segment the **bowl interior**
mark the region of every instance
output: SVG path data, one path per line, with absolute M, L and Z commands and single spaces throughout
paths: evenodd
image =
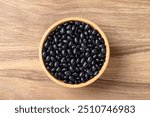
M 83 87 L 92 83 L 98 79 L 102 75 L 106 68 L 109 61 L 110 53 L 109 44 L 106 36 L 102 30 L 94 23 L 86 19 L 82 18 L 74 17 L 70 17 L 72 18 L 67 18 L 60 20 L 49 27 L 47 30 L 44 34 L 40 43 L 39 54 L 40 61 L 43 69 L 45 73 L 46 73 L 48 77 L 56 83 L 66 87 L 72 88 L 76 88 Z M 48 35 L 59 25 L 64 23 L 68 21 L 78 21 L 83 22 L 90 25 L 90 26 L 98 31 L 101 35 L 104 40 L 106 47 L 106 56 L 105 61 L 101 69 L 97 75 L 84 83 L 76 84 L 69 84 L 62 82 L 64 81 L 58 80 L 49 72 L 48 71 L 45 66 L 44 63 L 44 61 L 42 55 L 42 51 L 43 45 L 46 40 Z

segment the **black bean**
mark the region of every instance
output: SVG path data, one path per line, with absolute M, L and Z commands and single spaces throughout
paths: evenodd
M 90 63 L 93 65 L 97 64 L 96 63 L 96 61 L 94 60 Z
M 95 43 L 97 45 L 101 44 L 100 43 L 100 40 L 97 40 L 96 38 Z
M 55 43 L 53 46 L 54 49 L 57 49 L 58 47 Z
M 64 43 L 68 43 L 68 40 L 66 39 L 63 40 Z
M 67 26 L 66 29 L 72 29 L 72 25 L 71 24 Z
M 74 31 L 76 27 L 74 24 L 72 27 L 72 31 Z
M 65 28 L 63 27 L 60 31 L 61 34 L 64 34 L 65 32 Z
M 70 80 L 66 79 L 65 78 L 64 83 L 68 83 L 69 81 Z
M 85 37 L 84 33 L 81 33 L 80 36 L 81 40 L 82 39 Z
M 52 63 L 51 61 L 48 65 L 51 67 L 55 66 L 54 65 L 53 61 Z
M 79 43 L 79 40 L 76 36 L 74 39 L 75 43 Z
M 67 30 L 66 33 L 70 35 L 72 35 L 73 31 L 71 30 Z
M 96 54 L 97 53 L 97 49 L 93 49 L 92 52 L 92 54 Z
M 80 71 L 78 67 L 76 67 L 75 70 L 77 72 L 79 72 Z
M 58 67 L 59 66 L 59 62 L 57 60 L 54 64 L 54 67 Z
M 98 73 L 98 71 L 95 71 L 94 74 L 95 77 Z
M 69 46 L 71 47 L 73 44 L 73 42 L 71 40 L 68 45 Z
M 70 66 L 69 69 L 72 73 L 73 72 L 75 71 L 75 68 L 72 66 Z
M 93 75 L 93 74 L 92 70 L 87 70 L 87 74 L 91 76 Z
M 48 70 L 50 70 L 50 67 L 48 66 L 45 68 Z
M 89 52 L 90 50 L 90 48 L 86 48 L 86 51 Z
M 96 67 L 94 66 L 92 66 L 92 71 L 95 72 L 96 71 Z
M 84 48 L 86 48 L 86 45 L 87 44 L 83 43 L 80 45 Z
M 49 41 L 47 41 L 44 45 L 45 48 L 48 48 L 49 46 Z
M 89 57 L 90 55 L 89 51 L 88 53 L 87 51 L 85 54 L 85 57 Z
M 61 58 L 61 63 L 65 63 L 66 62 L 66 58 L 64 57 Z
M 106 53 L 106 47 L 104 41 L 104 40 L 97 30 L 93 29 L 90 25 L 79 21 L 69 21 L 55 27 L 57 28 L 47 36 L 47 40 L 44 43 L 42 50 L 42 55 L 45 67 L 56 79 L 61 80 L 65 83 L 76 84 L 83 83 L 89 80 L 98 74 L 100 69 L 101 69 L 105 61 Z
M 100 44 L 99 47 L 100 48 L 105 48 L 105 45 L 104 44 Z
M 104 40 L 103 39 L 99 37 L 98 39 L 100 40 L 100 44 L 104 44 Z
M 67 76 L 71 75 L 71 72 L 69 71 L 65 71 L 65 75 Z
M 83 66 L 85 69 L 88 65 L 88 63 L 86 62 L 85 63 L 84 61 Z
M 98 56 L 100 58 L 105 58 L 105 54 L 99 53 Z
M 95 54 L 94 56 L 93 54 L 93 59 L 96 59 L 97 58 L 97 54 Z
M 46 52 L 42 52 L 42 56 L 45 60 L 46 54 Z
M 83 39 L 83 43 L 86 44 L 87 44 L 87 39 Z
M 61 47 L 65 50 L 67 47 L 67 45 L 65 44 Z
M 84 25 L 83 26 L 82 24 L 78 26 L 82 29 L 84 28 Z
M 79 75 L 79 77 L 83 77 L 84 75 L 84 73 L 82 71 Z
M 90 27 L 88 24 L 86 24 L 84 30 L 88 30 Z
M 61 70 L 60 66 L 59 68 L 58 66 L 56 69 L 56 72 L 60 72 Z
M 96 29 L 95 31 L 94 29 L 92 32 L 93 35 L 96 35 L 97 33 Z
M 81 22 L 75 21 L 75 25 L 79 25 L 78 26 L 82 23 Z
M 82 64 L 86 61 L 85 58 L 81 58 L 80 64 L 81 63 Z
M 75 71 L 72 75 L 76 77 L 78 76 L 78 73 L 76 72 Z
M 69 80 L 72 81 L 74 81 L 75 80 L 73 76 L 69 76 Z
M 86 52 L 86 49 L 82 47 L 80 47 L 80 51 L 82 52 Z
M 79 84 L 77 80 L 74 81 L 75 84 Z
M 88 57 L 87 61 L 90 62 L 93 60 L 91 56 L 89 57 Z
M 64 50 L 62 50 L 62 56 L 66 56 L 66 51 Z
M 100 59 L 100 62 L 103 63 L 105 62 L 105 59 Z
M 72 82 L 70 79 L 69 84 L 75 84 L 73 80 Z
M 49 50 L 49 54 L 52 56 L 55 56 L 55 52 L 51 50 L 50 52 Z
M 83 78 L 81 78 L 81 82 L 83 83 L 87 81 Z
M 51 61 L 55 61 L 55 58 L 52 56 L 50 57 Z
M 47 56 L 45 61 L 49 61 L 50 60 L 50 56 Z
M 77 58 L 76 60 L 76 64 L 80 63 L 80 58 Z
M 94 40 L 95 38 L 96 40 L 96 36 L 90 35 L 90 39 Z
M 104 48 L 102 48 L 101 51 L 102 54 L 106 54 L 106 49 Z
M 83 32 L 82 29 L 79 29 L 77 30 L 78 34 L 76 34 L 77 36 L 81 35 L 79 34 Z
M 75 60 L 76 61 L 73 57 L 73 59 L 71 59 L 71 64 L 74 65 L 76 64 Z
M 54 68 L 52 68 L 51 71 L 52 72 L 54 73 L 56 69 Z
M 62 66 L 64 67 L 60 70 L 64 72 L 68 70 L 67 69 L 65 66 Z M 65 65 L 67 64 L 63 64 Z

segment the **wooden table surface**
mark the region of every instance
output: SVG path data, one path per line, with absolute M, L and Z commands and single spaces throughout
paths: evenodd
M 44 0 L 40 1 L 34 0 L 0 0 L 0 99 L 150 99 L 150 0 L 72 0 Z M 104 30 L 109 40 L 111 52 L 111 57 L 109 65 L 101 78 L 91 85 L 80 89 L 73 89 L 65 88 L 54 83 L 46 76 L 41 67 L 39 62 L 38 55 L 39 44 L 42 36 L 46 29 L 53 23 L 63 18 L 73 16 L 86 18 L 94 22 Z

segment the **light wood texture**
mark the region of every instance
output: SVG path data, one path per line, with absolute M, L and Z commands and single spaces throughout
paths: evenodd
M 150 99 L 150 0 L 72 0 L 44 0 L 40 1 L 34 0 L 0 0 L 0 99 Z M 71 17 L 74 16 L 86 18 L 94 22 L 103 29 L 110 43 L 111 55 L 109 64 L 101 79 L 98 80 L 93 84 L 83 88 L 77 89 L 71 89 L 60 86 L 49 79 L 42 70 L 39 60 L 38 53 L 39 45 L 42 35 L 49 26 L 58 20 L 67 17 Z
M 84 18 L 74 17 L 70 17 L 68 18 L 64 18 L 56 22 L 49 27 L 44 34 L 41 40 L 39 48 L 39 57 L 43 70 L 48 77 L 53 81 L 56 83 L 65 87 L 72 88 L 79 88 L 84 87 L 88 85 L 89 85 L 94 82 L 98 79 L 99 79 L 101 75 L 102 75 L 106 68 L 108 64 L 110 56 L 110 49 L 107 37 L 106 36 L 99 26 L 98 26 L 94 23 Z M 88 24 L 99 32 L 103 38 L 106 46 L 106 56 L 105 61 L 101 69 L 97 75 L 86 82 L 85 83 L 75 84 L 71 85 L 73 84 L 64 83 L 63 81 L 59 80 L 56 79 L 53 75 L 49 73 L 44 64 L 44 61 L 42 55 L 42 51 L 45 40 L 47 40 L 47 37 L 57 26 L 66 22 L 68 22 L 69 21 L 78 21 L 83 22 L 87 24 Z

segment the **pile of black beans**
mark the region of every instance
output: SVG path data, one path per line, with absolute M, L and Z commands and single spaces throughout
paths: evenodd
M 64 83 L 77 84 L 83 83 L 89 80 L 98 74 L 103 65 L 105 61 L 106 53 L 106 48 L 104 40 L 99 32 L 93 28 L 88 24 L 78 21 L 69 21 L 59 25 L 48 35 L 46 40 L 43 45 L 42 51 L 42 55 L 44 63 L 46 68 L 55 78 L 64 82 Z

